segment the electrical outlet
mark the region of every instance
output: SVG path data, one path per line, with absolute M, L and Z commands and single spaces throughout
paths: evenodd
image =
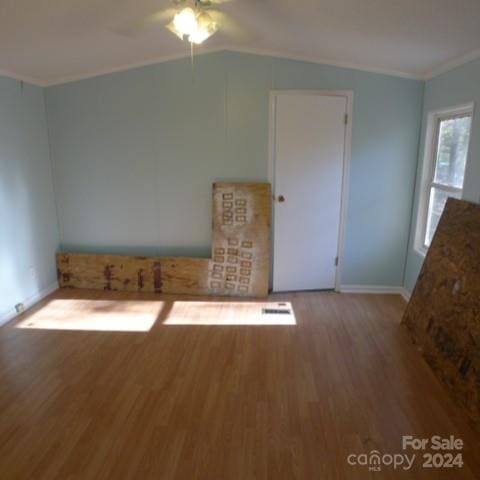
M 24 312 L 25 308 L 23 303 L 19 303 L 15 305 L 15 309 L 17 313 L 21 313 Z

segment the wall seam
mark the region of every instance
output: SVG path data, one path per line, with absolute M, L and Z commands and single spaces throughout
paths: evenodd
M 422 104 L 416 152 L 416 163 L 415 174 L 413 182 L 413 188 L 411 200 L 410 219 L 408 237 L 404 259 L 402 286 L 408 291 L 406 284 L 406 276 L 410 250 L 412 239 L 412 235 L 414 231 L 415 202 L 415 198 L 417 193 L 417 184 L 419 173 L 420 155 L 421 151 L 423 126 L 425 109 L 425 103 L 426 81 L 422 81 L 422 93 L 421 102 Z
M 59 250 L 62 243 L 62 232 L 59 212 L 57 186 L 55 170 L 55 164 L 52 145 L 51 134 L 50 121 L 47 103 L 46 98 L 46 88 L 42 87 L 42 92 L 45 114 L 47 132 L 48 154 L 49 152 L 50 167 L 52 182 L 53 193 L 55 209 L 57 227 L 58 239 L 58 248 Z

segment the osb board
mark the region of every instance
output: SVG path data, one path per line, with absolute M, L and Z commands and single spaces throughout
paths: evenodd
M 213 206 L 212 259 L 128 256 L 95 254 L 61 253 L 57 254 L 57 263 L 59 283 L 61 287 L 85 288 L 203 295 L 207 294 L 263 297 L 268 294 L 270 251 L 271 188 L 269 184 L 223 183 L 214 183 L 213 188 Z
M 59 282 L 61 287 L 87 288 L 92 289 L 187 294 L 209 294 L 207 281 L 209 266 L 209 259 L 131 256 L 72 253 L 57 253 L 57 262 Z
M 268 294 L 270 251 L 271 190 L 269 184 L 243 184 L 215 183 L 213 190 L 213 238 L 211 267 L 209 274 L 209 287 L 212 294 L 228 294 L 244 296 L 252 295 L 262 297 Z
M 474 422 L 480 428 L 480 205 L 450 198 L 447 203 L 403 319 L 413 340 L 437 376 L 448 388 L 455 400 L 463 407 Z

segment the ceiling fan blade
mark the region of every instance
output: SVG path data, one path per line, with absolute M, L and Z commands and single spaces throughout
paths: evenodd
M 130 22 L 113 29 L 114 32 L 121 35 L 131 37 L 137 36 L 149 29 L 160 25 L 172 20 L 177 10 L 174 8 L 170 8 L 154 13 L 136 21 Z
M 230 15 L 222 11 L 215 9 L 209 9 L 208 13 L 217 24 L 219 28 L 219 31 L 225 34 L 235 40 L 243 40 L 247 38 L 247 33 L 245 29 Z
M 235 0 L 200 0 L 199 3 L 199 7 L 203 9 L 208 9 L 216 7 L 216 6 L 232 2 Z
M 225 21 L 226 26 L 225 30 L 232 36 L 232 39 L 250 45 L 255 44 L 268 34 L 267 27 L 272 21 L 271 14 L 272 16 L 270 2 L 266 0 L 237 0 L 227 4 L 223 7 L 221 12 L 226 16 Z

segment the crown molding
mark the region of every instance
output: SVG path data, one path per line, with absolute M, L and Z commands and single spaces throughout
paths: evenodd
M 452 59 L 442 64 L 423 75 L 423 80 L 427 81 L 432 79 L 442 74 L 452 70 L 465 64 L 480 58 L 480 49 L 476 49 L 458 57 Z
M 215 47 L 207 48 L 204 47 L 196 53 L 197 56 L 225 51 L 263 56 L 300 61 L 322 65 L 332 66 L 379 74 L 392 76 L 416 80 L 423 80 L 422 76 L 400 71 L 369 66 L 353 63 L 336 61 L 328 59 L 323 59 L 307 56 L 288 54 L 273 50 L 237 47 L 233 45 L 223 45 Z M 139 62 L 128 63 L 117 67 L 89 71 L 81 74 L 62 77 L 51 80 L 41 80 L 37 78 L 23 76 L 10 72 L 0 70 L 0 74 L 12 78 L 44 87 L 54 86 L 92 78 L 103 75 L 122 72 L 128 70 L 185 58 L 190 56 L 189 52 L 179 54 L 158 56 Z
M 89 79 L 99 76 L 122 72 L 137 68 L 158 64 L 190 57 L 190 52 L 154 57 L 144 61 L 128 63 L 118 67 L 109 68 L 96 70 L 77 75 L 67 76 L 53 80 L 44 82 L 45 87 L 60 85 L 77 81 Z M 210 48 L 202 47 L 201 51 L 195 52 L 195 56 L 199 56 L 212 53 L 216 53 L 227 50 L 223 47 L 214 47 Z
M 202 47 L 196 54 L 197 56 L 225 51 L 263 56 L 300 61 L 316 64 L 336 67 L 415 80 L 429 80 L 472 61 L 480 58 L 480 48 L 446 62 L 424 74 L 414 74 L 397 70 L 371 66 L 350 62 L 346 62 L 323 58 L 285 53 L 279 51 L 236 46 L 227 44 L 215 47 Z M 142 61 L 129 63 L 116 67 L 89 71 L 81 74 L 62 77 L 51 80 L 43 80 L 39 78 L 15 73 L 4 69 L 0 69 L 0 76 L 6 77 L 42 87 L 48 87 L 93 78 L 99 76 L 126 71 L 133 69 L 189 57 L 190 52 L 158 56 Z
M 322 65 L 333 66 L 341 68 L 346 68 L 361 71 L 398 77 L 416 80 L 423 80 L 422 76 L 394 70 L 372 67 L 346 62 L 339 62 L 325 59 L 321 59 L 305 56 L 285 54 L 278 51 L 237 47 L 233 45 L 224 44 L 220 46 L 209 48 L 204 47 L 199 51 L 194 54 L 198 56 L 212 53 L 227 52 L 241 53 L 307 62 Z M 45 82 L 43 86 L 53 86 L 87 79 L 108 74 L 121 72 L 136 68 L 157 64 L 189 57 L 190 53 L 186 52 L 180 54 L 159 56 L 140 62 L 129 63 L 118 67 L 93 71 L 84 74 L 64 77 L 49 82 Z
M 261 56 L 267 56 L 282 59 L 301 61 L 316 64 L 356 70 L 369 73 L 373 73 L 397 77 L 415 80 L 423 80 L 423 75 L 419 74 L 414 74 L 407 72 L 396 70 L 359 64 L 351 62 L 336 61 L 334 60 L 315 57 L 292 54 L 286 54 L 278 51 L 252 48 L 237 47 L 232 45 L 227 45 L 222 49 L 227 51 L 241 53 L 251 54 Z
M 20 75 L 7 70 L 1 69 L 0 70 L 0 76 L 23 82 L 37 86 L 43 87 L 47 85 L 39 79 L 34 77 L 32 77 L 25 75 Z

